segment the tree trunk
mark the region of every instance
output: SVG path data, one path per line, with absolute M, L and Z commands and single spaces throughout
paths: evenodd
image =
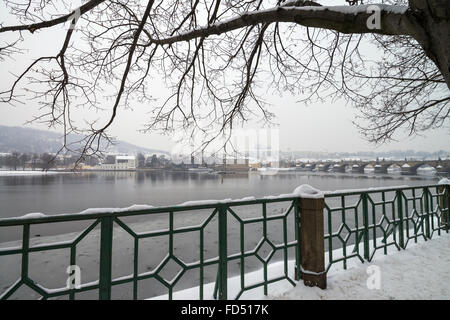
M 441 72 L 450 90 L 450 4 L 450 0 L 410 0 L 410 6 L 415 12 L 413 14 L 417 31 L 414 37 L 420 44 L 429 58 L 432 59 Z

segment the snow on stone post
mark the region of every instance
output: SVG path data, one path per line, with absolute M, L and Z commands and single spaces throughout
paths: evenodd
M 324 254 L 324 224 L 323 211 L 325 203 L 323 198 L 307 198 L 301 197 L 299 202 L 300 222 L 299 231 L 300 239 L 300 264 L 301 268 L 300 273 L 300 277 L 306 286 L 316 286 L 322 289 L 326 289 L 325 255 Z

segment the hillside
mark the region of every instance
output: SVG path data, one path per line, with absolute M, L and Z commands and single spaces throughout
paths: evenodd
M 27 153 L 52 153 L 56 152 L 61 148 L 62 142 L 62 134 L 48 131 L 22 127 L 0 126 L 0 153 L 16 152 Z M 146 154 L 157 153 L 166 153 L 163 151 L 141 147 L 118 139 L 115 144 L 105 151 L 112 153 L 122 153 L 133 154 L 141 152 Z M 82 136 L 72 134 L 68 136 L 68 141 L 72 142 L 80 140 Z

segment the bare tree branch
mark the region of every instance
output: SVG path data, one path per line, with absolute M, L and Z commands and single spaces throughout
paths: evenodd
M 6 88 L 0 88 L 0 102 L 17 105 L 31 98 L 39 102 L 41 113 L 29 121 L 40 121 L 52 126 L 62 127 L 66 136 L 71 133 L 81 134 L 85 137 L 73 144 L 65 140 L 60 152 L 78 152 L 79 157 L 101 155 L 106 146 L 115 142 L 108 132 L 121 110 L 139 105 L 149 108 L 149 117 L 143 125 L 142 131 L 160 131 L 169 134 L 182 129 L 184 139 L 202 139 L 201 148 L 253 118 L 270 124 L 274 117 L 266 98 L 269 91 L 295 95 L 303 103 L 341 99 L 354 106 L 360 114 L 356 124 L 367 139 L 373 142 L 389 141 L 399 129 L 415 134 L 445 125 L 449 121 L 450 55 L 450 12 L 447 0 L 379 0 L 385 3 L 346 1 L 351 6 L 323 6 L 322 1 L 282 0 L 249 0 L 245 1 L 193 0 L 142 1 L 132 0 L 86 0 L 75 10 L 68 9 L 66 0 L 33 1 L 29 0 L 3 0 L 10 12 L 20 22 L 9 26 L 0 25 L 0 33 L 6 37 L 0 44 L 0 63 L 4 63 L 7 71 L 9 59 L 24 51 L 21 45 L 26 45 L 25 32 L 52 32 L 52 28 L 71 20 L 72 28 L 65 31 L 63 42 L 55 44 L 56 53 L 35 58 L 16 75 Z M 85 109 L 108 111 L 107 120 L 97 119 L 75 124 L 74 115 L 81 106 Z M 155 91 L 155 81 L 163 81 L 168 93 Z M 374 28 L 368 21 L 379 17 L 380 26 Z M 15 40 L 6 40 L 7 36 L 18 36 Z M 84 144 L 81 149 L 73 150 L 80 143 Z

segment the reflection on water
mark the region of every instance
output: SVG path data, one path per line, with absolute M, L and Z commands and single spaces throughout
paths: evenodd
M 438 177 L 428 176 L 406 176 L 392 175 L 337 173 L 289 172 L 274 175 L 260 175 L 256 172 L 224 175 L 212 174 L 203 174 L 184 172 L 149 171 L 145 172 L 97 172 L 69 174 L 34 176 L 14 176 L 0 177 L 0 218 L 18 216 L 32 212 L 42 212 L 48 214 L 55 214 L 81 211 L 87 208 L 96 207 L 104 208 L 113 207 L 127 207 L 133 204 L 172 205 L 192 200 L 236 198 L 251 196 L 260 197 L 270 195 L 275 195 L 292 192 L 298 185 L 307 184 L 323 190 L 332 190 L 390 186 L 399 185 L 418 185 L 431 184 L 438 181 Z M 5 230 L 0 230 L 0 242 L 8 237 Z

